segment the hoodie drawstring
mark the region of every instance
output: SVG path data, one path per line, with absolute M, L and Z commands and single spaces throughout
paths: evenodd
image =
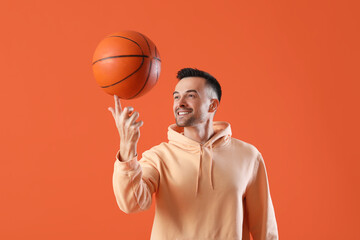
M 231 131 L 230 124 L 226 122 L 214 122 L 213 125 L 214 134 L 208 139 L 206 143 L 203 144 L 189 138 L 184 135 L 184 128 L 180 127 L 175 124 L 170 125 L 168 129 L 168 134 L 169 144 L 177 147 L 183 150 L 192 154 L 191 161 L 194 160 L 195 162 L 191 163 L 194 168 L 193 170 L 197 171 L 196 175 L 195 192 L 195 198 L 198 194 L 200 189 L 200 179 L 203 175 L 207 175 L 207 173 L 203 174 L 201 170 L 204 166 L 209 166 L 208 172 L 209 176 L 204 176 L 209 179 L 204 179 L 205 182 L 209 181 L 209 184 L 206 184 L 207 187 L 210 184 L 212 190 L 214 190 L 214 181 L 217 181 L 213 175 L 214 167 L 214 163 L 216 169 L 216 164 L 213 159 L 214 155 L 213 148 L 219 146 L 219 147 L 228 142 L 231 138 Z M 191 159 L 183 159 L 180 157 L 179 161 L 184 161 L 186 162 Z M 200 154 L 199 159 L 199 162 L 196 162 L 198 159 L 198 155 L 196 154 Z M 205 193 L 208 189 L 204 189 Z M 189 164 L 188 162 L 183 164 Z M 201 162 L 204 160 L 206 162 Z
M 213 151 L 211 143 L 210 145 L 210 166 L 209 173 L 210 183 L 213 190 L 214 190 L 212 175 L 213 158 Z
M 204 153 L 203 147 L 204 146 L 200 145 L 200 156 L 198 169 L 197 174 L 196 188 L 195 193 L 195 197 L 198 193 L 199 188 L 199 184 L 201 173 L 201 166 Z M 211 188 L 214 190 L 213 180 L 212 177 L 213 159 L 213 151 L 211 143 L 209 146 L 210 152 L 210 161 L 209 176 Z
M 200 146 L 200 154 L 199 165 L 197 173 L 197 178 L 196 185 L 195 196 L 197 195 L 198 191 L 198 187 L 200 179 L 201 173 L 201 167 L 202 157 L 203 153 L 202 146 Z

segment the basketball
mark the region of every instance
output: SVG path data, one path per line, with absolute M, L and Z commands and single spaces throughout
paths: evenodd
M 98 84 L 106 93 L 117 96 L 122 99 L 131 99 L 139 97 L 143 95 L 153 88 L 157 82 L 160 74 L 161 66 L 161 61 L 159 52 L 154 43 L 145 35 L 135 31 L 123 31 L 108 35 L 100 42 L 96 48 L 93 56 L 92 67 L 95 79 Z

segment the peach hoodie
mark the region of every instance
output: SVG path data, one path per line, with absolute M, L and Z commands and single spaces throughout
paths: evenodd
M 139 162 L 136 157 L 126 162 L 121 162 L 117 153 L 117 159 L 114 164 L 113 181 L 113 188 L 118 206 L 124 213 L 129 213 L 147 210 L 152 202 L 152 194 L 155 193 L 156 205 L 155 216 L 151 236 L 151 240 L 221 240 L 250 239 L 249 232 L 255 240 L 272 240 L 278 239 L 277 225 L 273 206 L 270 194 L 265 164 L 261 154 L 253 145 L 231 137 L 231 131 L 230 124 L 223 122 L 214 122 L 214 129 L 215 133 L 205 144 L 201 144 L 183 135 L 183 129 L 178 127 L 174 124 L 168 127 L 168 143 L 162 143 L 144 152 Z

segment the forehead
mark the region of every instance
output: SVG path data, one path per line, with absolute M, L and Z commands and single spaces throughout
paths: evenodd
M 205 91 L 206 84 L 206 80 L 204 78 L 200 77 L 188 77 L 181 79 L 177 84 L 174 91 L 180 92 L 178 93 L 185 92 L 188 90 L 198 90 L 196 91 L 201 92 Z

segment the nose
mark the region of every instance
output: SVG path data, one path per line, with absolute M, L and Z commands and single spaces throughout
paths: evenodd
M 183 108 L 187 106 L 187 104 L 184 96 L 180 97 L 176 103 L 176 108 Z

